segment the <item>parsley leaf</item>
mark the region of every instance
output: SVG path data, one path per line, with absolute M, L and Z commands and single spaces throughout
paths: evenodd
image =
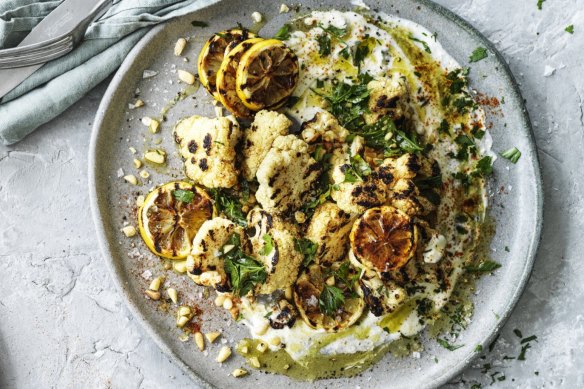
M 258 284 L 265 282 L 267 277 L 267 273 L 263 265 L 252 257 L 246 254 L 242 251 L 240 237 L 238 234 L 232 234 L 229 238 L 227 244 L 223 247 L 234 246 L 230 250 L 223 254 L 225 271 L 229 275 L 232 288 L 235 294 L 239 296 L 244 296 L 254 288 Z
M 465 345 L 455 345 L 450 343 L 444 339 L 438 338 L 437 337 L 437 342 L 443 347 L 450 351 L 453 351 L 458 349 L 464 346 Z
M 328 316 L 332 316 L 345 302 L 345 298 L 342 290 L 337 287 L 325 284 L 324 288 L 320 295 L 319 300 L 319 307 L 321 312 Z
M 511 148 L 513 149 L 509 149 L 501 153 L 501 156 L 507 159 L 513 163 L 517 163 L 521 156 L 522 155 L 520 151 L 515 147 Z
M 326 33 L 324 33 L 316 38 L 319 45 L 319 54 L 322 56 L 328 56 L 331 52 L 331 41 L 330 36 Z
M 465 266 L 465 270 L 472 273 L 489 273 L 501 267 L 502 265 L 496 262 L 490 260 L 486 260 L 477 265 L 471 265 Z
M 486 49 L 486 48 L 481 47 L 477 47 L 470 56 L 469 58 L 469 62 L 473 63 L 474 62 L 478 62 L 488 57 L 488 53 Z
M 368 43 L 367 41 L 363 41 L 357 46 L 353 59 L 353 65 L 359 68 L 360 68 L 361 64 L 362 61 L 366 58 L 369 53 L 369 48 Z
M 537 6 L 539 10 L 542 10 L 543 4 L 546 0 L 538 0 L 537 2 Z
M 272 237 L 268 234 L 264 234 L 262 238 L 264 242 L 264 246 L 262 248 L 259 252 L 260 255 L 268 256 L 274 249 L 274 243 Z
M 574 25 L 570 25 L 565 28 L 565 31 L 571 34 L 575 33 L 574 32 Z
M 231 220 L 237 224 L 246 228 L 247 224 L 246 218 L 242 210 L 242 205 L 238 198 L 227 190 L 218 188 L 219 189 L 208 189 L 209 192 L 214 199 L 218 211 L 223 213 Z
M 288 24 L 284 24 L 277 32 L 274 36 L 273 38 L 279 40 L 286 40 L 290 38 L 291 26 Z
M 489 175 L 492 174 L 493 170 L 492 163 L 492 157 L 488 156 L 485 156 L 478 161 L 476 165 L 476 169 L 473 173 L 474 176 L 480 176 L 484 177 Z
M 363 181 L 365 176 L 366 177 L 371 174 L 372 170 L 368 163 L 359 155 L 357 155 L 350 157 L 350 164 L 345 165 L 345 182 L 352 182 Z
M 430 48 L 428 44 L 424 41 L 416 38 L 412 35 L 410 35 L 409 38 L 411 40 L 419 43 L 423 46 L 424 50 L 425 51 L 430 54 L 432 53 Z
M 182 202 L 189 204 L 192 202 L 195 196 L 194 192 L 187 190 L 178 189 L 172 191 L 172 194 L 174 198 Z
M 298 239 L 294 238 L 294 246 L 296 251 L 304 255 L 304 258 L 302 266 L 305 267 L 314 261 L 318 247 L 318 245 L 310 240 L 305 238 Z

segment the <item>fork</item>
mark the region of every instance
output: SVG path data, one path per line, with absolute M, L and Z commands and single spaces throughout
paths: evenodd
M 54 38 L 37 43 L 8 49 L 0 50 L 0 69 L 16 68 L 29 66 L 44 63 L 62 56 L 73 50 L 82 40 L 88 27 L 92 21 L 98 19 L 114 4 L 121 0 L 100 0 L 88 16 L 81 21 L 70 31 Z

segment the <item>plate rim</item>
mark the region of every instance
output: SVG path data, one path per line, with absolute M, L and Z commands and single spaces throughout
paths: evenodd
M 213 388 L 211 384 L 202 378 L 173 351 L 154 328 L 130 296 L 130 292 L 125 289 L 123 279 L 115 267 L 114 258 L 106 232 L 98 201 L 97 185 L 97 141 L 105 120 L 105 113 L 126 73 L 140 52 L 175 19 L 152 28 L 130 51 L 111 80 L 100 102 L 91 131 L 88 159 L 88 183 L 90 206 L 100 250 L 116 289 L 122 295 L 126 306 L 141 326 L 163 353 L 167 355 L 189 378 L 202 387 Z M 445 7 L 430 0 L 413 0 L 419 4 L 429 8 L 434 12 L 439 13 L 480 40 L 495 57 L 501 66 L 513 93 L 517 99 L 523 122 L 526 126 L 527 141 L 534 151 L 529 161 L 534 172 L 535 190 L 534 197 L 536 210 L 534 232 L 526 254 L 527 258 L 516 289 L 508 301 L 507 308 L 490 335 L 483 340 L 483 344 L 488 344 L 497 336 L 517 306 L 519 300 L 523 294 L 530 278 L 541 241 L 544 216 L 543 180 L 532 123 L 518 84 L 506 60 L 493 43 L 471 24 L 463 18 Z M 478 357 L 480 353 L 472 353 L 454 366 L 447 370 L 432 383 L 433 387 L 442 386 L 458 375 Z M 193 11 L 177 19 L 190 18 L 200 11 Z

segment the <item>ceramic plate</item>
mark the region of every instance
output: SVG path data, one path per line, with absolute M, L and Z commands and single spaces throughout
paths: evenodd
M 438 386 L 447 382 L 474 359 L 476 345 L 487 345 L 506 320 L 518 299 L 530 274 L 539 239 L 542 220 L 542 198 L 540 172 L 530 122 L 516 84 L 506 64 L 491 43 L 467 23 L 448 11 L 427 0 L 368 1 L 370 7 L 414 21 L 437 33 L 440 43 L 462 66 L 467 66 L 470 53 L 478 46 L 489 48 L 489 58 L 472 65 L 471 86 L 486 96 L 496 97 L 506 103 L 494 108 L 492 103 L 486 110 L 496 152 L 517 146 L 523 154 L 516 166 L 501 160 L 494 163 L 494 175 L 489 185 L 489 216 L 495 221 L 496 233 L 491 244 L 491 257 L 503 265 L 494 275 L 481 278 L 474 301 L 475 311 L 472 322 L 458 341 L 465 346 L 455 351 L 448 351 L 432 341 L 425 341 L 421 358 L 395 358 L 389 355 L 369 370 L 355 378 L 318 381 L 312 384 L 295 382 L 287 377 L 254 372 L 247 378 L 237 380 L 227 375 L 235 368 L 244 365 L 243 359 L 235 356 L 222 366 L 213 360 L 220 346 L 210 346 L 208 357 L 197 350 L 192 340 L 181 342 L 172 314 L 161 311 L 158 303 L 145 299 L 143 292 L 149 286 L 148 273 L 164 273 L 160 261 L 148 252 L 138 237 L 129 240 L 120 231 L 125 222 L 135 224 L 135 198 L 155 185 L 185 176 L 171 134 L 172 126 L 178 119 L 195 114 L 214 115 L 210 97 L 203 88 L 177 104 L 168 113 L 160 134 L 150 135 L 140 122 L 141 116 L 158 116 L 161 110 L 185 86 L 177 82 L 176 69 L 187 69 L 196 74 L 196 57 L 205 40 L 214 32 L 233 26 L 238 22 L 250 27 L 252 11 L 260 10 L 269 21 L 260 33 L 269 37 L 292 15 L 278 14 L 280 2 L 244 0 L 225 2 L 153 29 L 131 52 L 113 79 L 100 105 L 94 125 L 90 150 L 89 167 L 91 201 L 99 239 L 108 267 L 129 308 L 160 347 L 201 386 L 248 388 L 260 384 L 264 387 L 364 387 L 421 388 Z M 211 298 L 204 298 L 202 291 L 184 277 L 169 276 L 165 284 L 189 292 L 187 301 L 200 307 L 203 314 L 196 319 L 205 331 L 224 329 L 224 338 L 234 343 L 248 333 L 247 329 L 230 321 L 225 310 L 215 308 Z M 159 172 L 150 170 L 151 177 L 140 186 L 131 186 L 119 177 L 120 168 L 133 175 L 131 146 L 141 153 L 157 141 L 169 154 L 169 168 Z M 352 9 L 351 4 L 332 0 L 302 2 L 301 13 L 314 9 Z M 189 62 L 173 55 L 174 42 L 182 36 L 192 36 L 186 51 Z M 135 101 L 137 87 L 141 99 L 148 103 L 142 109 L 130 110 L 127 105 Z M 155 77 L 143 79 L 144 69 L 159 72 Z M 193 27 L 192 21 L 207 21 L 208 27 Z

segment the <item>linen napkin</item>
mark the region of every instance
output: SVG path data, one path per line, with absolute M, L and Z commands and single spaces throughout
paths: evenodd
M 122 0 L 116 4 L 101 18 L 90 26 L 81 45 L 67 55 L 46 64 L 0 100 L 0 142 L 6 145 L 13 144 L 21 140 L 41 125 L 53 119 L 76 102 L 118 68 L 128 53 L 143 36 L 148 32 L 148 28 L 176 17 L 187 14 L 214 4 L 221 0 Z M 64 0 L 1 0 L 0 5 L 0 48 L 14 47 L 47 15 Z

